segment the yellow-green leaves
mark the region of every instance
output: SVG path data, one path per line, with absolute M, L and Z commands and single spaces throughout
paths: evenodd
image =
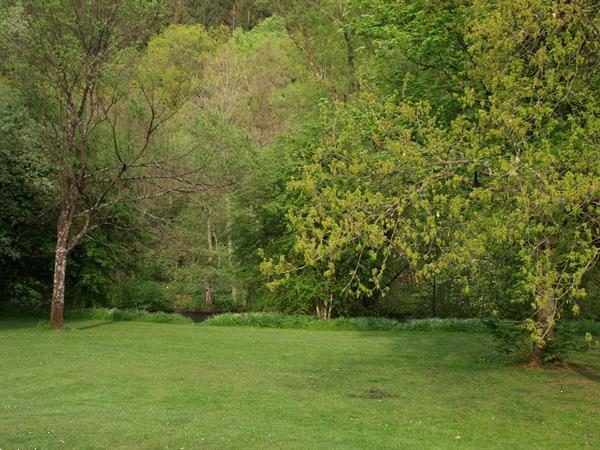
M 172 25 L 161 33 L 150 40 L 146 54 L 142 64 L 141 77 L 143 77 L 146 85 L 151 85 L 152 95 L 157 97 L 165 104 L 171 106 L 179 105 L 201 91 L 206 69 L 211 53 L 216 49 L 216 43 L 210 34 L 200 25 Z

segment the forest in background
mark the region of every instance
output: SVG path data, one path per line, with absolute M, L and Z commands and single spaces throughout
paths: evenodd
M 598 319 L 600 312 L 600 275 L 597 262 L 600 239 L 600 6 L 592 0 L 552 1 L 220 0 L 123 1 L 53 0 L 47 2 L 2 0 L 0 4 L 0 290 L 4 308 L 51 311 L 62 322 L 62 309 L 96 306 L 150 310 L 259 311 L 312 314 L 324 319 L 337 316 L 436 317 L 479 317 L 495 320 L 498 334 L 514 342 L 529 341 L 533 359 L 555 354 L 561 347 L 561 319 Z

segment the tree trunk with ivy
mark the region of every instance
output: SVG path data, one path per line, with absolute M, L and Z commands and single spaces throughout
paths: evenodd
M 536 319 L 535 328 L 533 332 L 533 338 L 532 349 L 528 361 L 529 366 L 536 367 L 545 362 L 547 358 L 547 344 L 553 337 L 555 329 L 555 319 L 557 308 L 557 304 L 555 299 L 554 290 L 550 289 L 540 301 L 541 305 L 536 312 Z

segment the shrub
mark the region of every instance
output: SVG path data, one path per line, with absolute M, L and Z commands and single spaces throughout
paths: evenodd
M 287 315 L 279 313 L 268 313 L 258 312 L 256 313 L 229 313 L 213 316 L 206 320 L 203 324 L 218 326 L 248 326 L 268 328 L 308 328 L 310 324 L 317 319 L 308 316 L 294 315 Z
M 558 323 L 552 336 L 548 338 L 545 345 L 544 362 L 561 361 L 570 351 L 582 351 L 589 348 L 589 341 L 600 335 L 600 322 L 588 320 L 573 320 Z M 528 330 L 525 323 L 521 321 L 512 322 L 497 320 L 490 320 L 487 324 L 495 337 L 497 347 L 501 352 L 512 355 L 520 359 L 526 359 L 531 352 L 533 343 L 530 330 Z
M 153 311 L 159 311 L 173 307 L 172 302 L 165 294 L 161 284 L 153 281 L 139 280 L 134 278 L 128 281 L 122 289 L 122 297 L 118 306 L 131 309 Z
M 216 297 L 214 301 L 214 309 L 218 311 L 223 311 L 232 312 L 239 308 L 238 304 L 234 302 L 230 295 L 222 295 Z
M 70 310 L 65 313 L 65 319 L 101 320 L 108 321 L 133 321 L 176 324 L 190 324 L 194 322 L 191 319 L 178 314 L 159 312 L 151 312 L 140 310 L 109 309 L 105 308 L 90 308 L 92 309 Z

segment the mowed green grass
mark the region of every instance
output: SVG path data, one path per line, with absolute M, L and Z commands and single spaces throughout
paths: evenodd
M 481 334 L 441 333 L 342 332 L 215 327 L 123 322 L 71 322 L 71 329 L 61 332 L 36 329 L 33 322 L 0 321 L 0 449 L 172 448 L 177 449 L 212 448 L 340 448 L 373 449 L 379 448 L 570 449 L 600 447 L 600 355 L 594 354 L 579 355 L 573 360 L 582 366 L 541 371 L 512 366 L 494 353 L 490 337 Z

